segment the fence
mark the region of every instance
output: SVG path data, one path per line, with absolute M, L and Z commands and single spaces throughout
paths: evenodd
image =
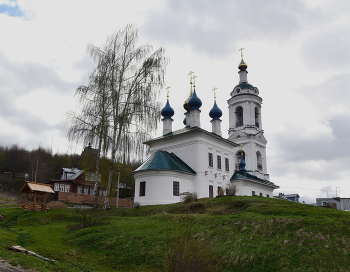
M 62 192 L 58 192 L 58 200 L 60 201 L 77 204 L 93 204 L 94 200 L 94 196 L 92 195 L 80 194 L 76 193 Z M 125 198 L 119 198 L 119 207 L 133 207 L 134 201 L 134 200 L 129 198 L 123 199 Z M 112 206 L 116 206 L 116 201 L 118 200 L 114 197 L 109 199 L 109 205 Z M 104 197 L 102 196 L 98 196 L 98 204 L 103 206 L 104 202 Z

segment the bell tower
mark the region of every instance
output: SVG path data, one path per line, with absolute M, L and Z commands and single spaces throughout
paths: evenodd
M 266 153 L 266 146 L 267 142 L 264 136 L 264 132 L 262 128 L 262 120 L 261 111 L 262 99 L 259 95 L 259 89 L 248 83 L 247 76 L 248 75 L 247 66 L 243 59 L 243 48 L 241 48 L 241 61 L 238 67 L 239 71 L 239 84 L 235 86 L 230 94 L 231 98 L 228 100 L 229 116 L 229 137 L 228 139 L 244 147 L 242 152 L 238 147 L 234 148 L 236 170 L 239 170 L 239 164 L 243 155 L 246 165 L 246 172 L 265 180 L 269 180 L 269 175 L 267 174 Z

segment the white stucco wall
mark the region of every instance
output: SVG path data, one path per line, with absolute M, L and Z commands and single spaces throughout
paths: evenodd
M 195 187 L 194 182 L 195 175 L 182 173 L 177 171 L 168 171 L 164 170 L 156 171 L 147 170 L 145 171 L 141 171 L 134 174 L 135 180 L 135 197 L 134 201 L 139 203 L 143 206 L 148 205 L 167 204 L 179 202 L 181 201 L 180 196 L 173 196 L 173 181 L 179 182 L 179 193 L 190 192 L 194 192 Z M 140 182 L 144 181 L 146 182 L 145 191 L 145 196 L 140 196 Z

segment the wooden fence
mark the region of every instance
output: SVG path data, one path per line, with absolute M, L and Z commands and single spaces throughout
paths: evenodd
M 94 200 L 94 196 L 92 195 L 81 194 L 65 192 L 58 192 L 58 200 L 61 201 L 70 203 L 75 204 L 93 204 Z M 119 207 L 133 207 L 134 201 L 134 200 L 129 198 L 123 199 L 125 198 L 119 198 Z M 118 200 L 114 197 L 109 199 L 109 206 L 116 206 L 116 201 Z M 98 196 L 98 204 L 103 206 L 104 202 L 104 196 Z

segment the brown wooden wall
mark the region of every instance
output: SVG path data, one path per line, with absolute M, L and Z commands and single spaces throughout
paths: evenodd
M 67 192 L 58 192 L 58 200 L 61 201 L 70 203 L 75 204 L 93 204 L 94 196 L 92 195 L 79 194 L 75 193 Z M 133 199 L 128 199 L 120 198 L 119 201 L 119 207 L 133 207 L 134 201 Z M 116 198 L 110 198 L 109 201 L 109 206 L 116 206 Z M 103 206 L 104 202 L 104 196 L 98 196 L 98 204 Z

